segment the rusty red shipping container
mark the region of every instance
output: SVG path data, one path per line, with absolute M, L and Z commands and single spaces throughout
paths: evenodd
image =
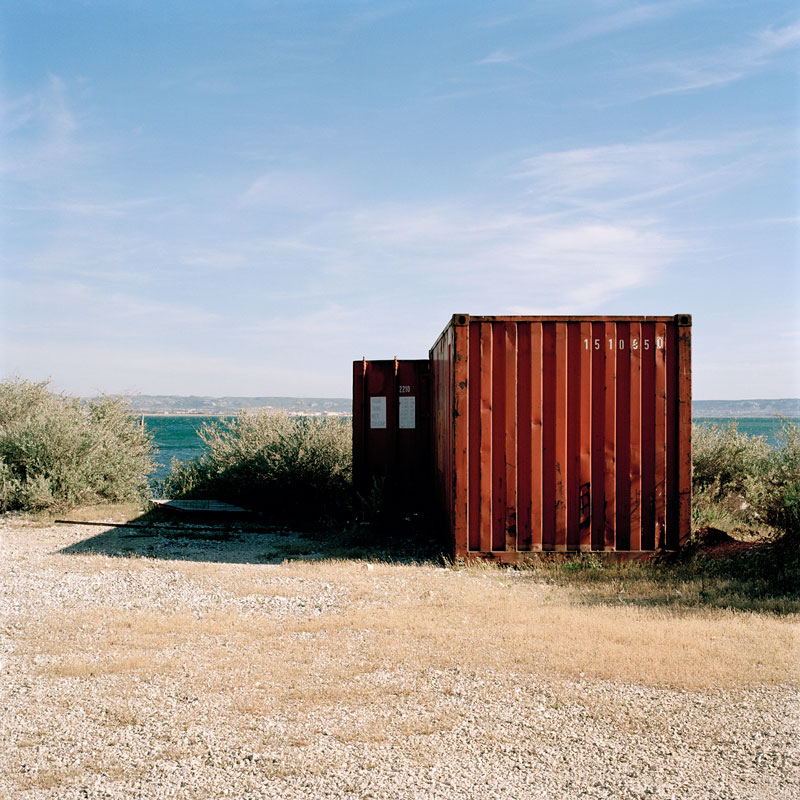
M 433 466 L 436 498 L 452 537 L 454 557 L 516 561 L 536 551 L 616 551 L 637 552 L 678 548 L 689 537 L 691 524 L 691 315 L 668 317 L 476 317 L 454 315 L 430 352 Z
M 430 375 L 428 359 L 395 360 L 359 361 L 353 362 L 353 474 L 355 488 L 365 497 L 377 488 L 385 493 L 384 499 L 395 505 L 403 504 L 406 511 L 425 504 L 430 495 L 431 442 L 430 421 Z

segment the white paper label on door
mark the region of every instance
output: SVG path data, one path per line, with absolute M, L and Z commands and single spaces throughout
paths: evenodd
M 385 429 L 387 426 L 386 397 L 372 397 L 370 400 L 370 427 L 373 429 Z
M 399 429 L 415 429 L 415 396 L 399 396 Z

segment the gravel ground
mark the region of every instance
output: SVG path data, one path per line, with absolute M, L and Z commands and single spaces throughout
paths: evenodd
M 786 685 L 694 691 L 594 680 L 556 681 L 547 677 L 454 668 L 421 670 L 402 665 L 357 676 L 365 697 L 378 697 L 375 702 L 281 706 L 278 713 L 248 713 L 174 675 L 143 670 L 97 675 L 57 674 L 46 646 L 30 648 L 26 634 L 38 619 L 114 606 L 123 615 L 143 612 L 234 615 L 276 626 L 303 619 L 321 620 L 363 600 L 352 585 L 298 573 L 291 565 L 257 563 L 292 544 L 285 535 L 243 534 L 236 537 L 236 559 L 228 542 L 171 539 L 161 533 L 135 540 L 148 557 L 123 559 L 110 554 L 125 547 L 126 530 L 68 525 L 41 526 L 9 518 L 0 520 L 0 742 L 0 797 L 51 800 L 138 798 L 386 798 L 549 798 L 688 798 L 796 800 L 800 795 L 800 700 L 796 683 Z M 388 604 L 406 580 L 381 567 L 379 586 Z M 191 636 L 174 644 L 182 658 L 193 659 Z M 236 570 L 250 582 L 247 594 L 231 588 Z M 93 536 L 98 554 L 71 554 L 87 549 L 77 544 Z M 318 647 L 322 634 L 308 633 L 308 648 Z M 252 686 L 269 697 L 270 686 Z M 375 568 L 354 564 L 354 572 Z

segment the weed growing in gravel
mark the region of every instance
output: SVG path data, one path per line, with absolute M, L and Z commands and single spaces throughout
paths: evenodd
M 581 604 L 606 604 L 679 609 L 698 608 L 713 608 L 785 614 L 800 614 L 800 581 L 798 572 L 783 540 L 762 543 L 753 547 L 733 548 L 727 553 L 713 553 L 705 548 L 702 540 L 692 543 L 681 553 L 643 563 L 634 561 L 618 563 L 611 560 L 603 564 L 596 557 L 571 559 L 560 563 L 541 561 L 532 562 L 516 570 L 509 571 L 509 575 L 528 575 L 547 584 L 562 587 Z

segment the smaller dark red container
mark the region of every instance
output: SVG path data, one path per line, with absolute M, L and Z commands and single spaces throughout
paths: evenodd
M 355 488 L 364 499 L 378 491 L 383 500 L 404 511 L 412 511 L 424 507 L 429 501 L 431 494 L 430 402 L 430 363 L 428 359 L 414 360 L 353 361 L 353 475 Z

